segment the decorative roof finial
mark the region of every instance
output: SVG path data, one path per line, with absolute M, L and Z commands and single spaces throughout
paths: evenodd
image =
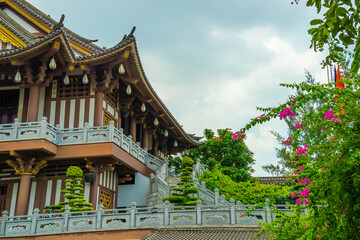
M 62 28 L 63 26 L 64 28 L 63 20 L 64 22 L 65 16 L 66 15 L 62 14 L 59 22 L 55 24 L 51 31 L 52 32 L 54 32 Z
M 136 29 L 136 26 L 133 26 L 133 27 L 130 34 L 129 35 L 129 36 L 133 36 L 134 33 Z

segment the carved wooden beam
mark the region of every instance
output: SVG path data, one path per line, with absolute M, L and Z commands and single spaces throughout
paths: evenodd
M 37 76 L 39 78 L 37 79 L 35 84 L 37 85 L 41 85 L 44 81 L 44 79 L 46 75 L 47 65 L 47 61 L 43 60 L 42 64 L 39 68 L 40 71 L 39 72 Z
M 50 49 L 42 56 L 42 60 L 45 60 L 46 61 L 56 53 L 59 52 L 60 48 L 60 41 L 54 41 Z
M 6 160 L 6 163 L 15 170 L 16 173 L 21 175 L 24 174 L 36 175 L 41 169 L 47 166 L 47 162 L 46 160 L 42 160 L 37 162 L 35 162 L 36 160 L 37 159 L 33 158 L 29 161 L 26 161 L 20 158 L 16 158 L 16 161 L 12 160 Z
M 119 182 L 119 184 L 124 183 L 127 181 L 131 181 L 132 179 L 133 178 L 129 176 L 131 175 L 125 175 L 125 177 L 123 178 L 119 178 L 118 184 Z
M 26 65 L 24 69 L 25 71 L 25 76 L 27 80 L 27 83 L 31 85 L 35 85 L 34 84 L 33 78 L 34 78 L 32 74 L 33 70 L 29 65 Z

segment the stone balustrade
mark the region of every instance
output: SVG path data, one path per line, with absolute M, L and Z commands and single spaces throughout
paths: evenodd
M 40 214 L 39 209 L 35 209 L 32 216 L 17 216 L 9 217 L 7 211 L 3 211 L 0 224 L 0 236 L 12 236 L 69 232 L 78 231 L 101 230 L 111 229 L 153 227 L 168 226 L 177 226 L 240 225 L 258 225 L 258 222 L 271 222 L 276 216 L 268 206 L 253 211 L 250 216 L 241 217 L 252 205 L 244 205 L 231 199 L 230 205 L 213 205 L 205 206 L 199 199 L 197 206 L 184 206 L 182 207 L 170 205 L 167 200 L 162 207 L 138 207 L 134 201 L 129 208 L 117 209 L 108 209 L 104 210 L 101 203 L 96 211 L 76 212 L 70 212 L 68 205 L 63 213 L 58 213 Z M 286 212 L 292 212 L 288 205 L 276 205 L 277 208 Z
M 66 129 L 62 128 L 58 125 L 54 127 L 47 122 L 47 118 L 44 116 L 40 122 L 20 122 L 19 119 L 15 119 L 15 122 L 10 124 L 0 124 L 0 142 L 9 141 L 26 140 L 41 139 L 45 139 L 57 145 L 68 145 L 88 143 L 107 142 L 112 142 L 127 152 L 150 168 L 156 171 L 162 166 L 163 161 L 148 153 L 146 149 L 141 148 L 140 143 L 135 143 L 130 139 L 132 139 L 131 135 L 127 136 L 123 133 L 123 129 L 116 129 L 114 126 L 114 122 L 111 121 L 109 126 L 102 126 L 90 127 L 87 122 L 83 128 L 72 128 Z

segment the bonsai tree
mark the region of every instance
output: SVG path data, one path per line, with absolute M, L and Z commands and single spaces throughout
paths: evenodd
M 71 166 L 67 169 L 66 176 L 68 177 L 65 181 L 65 189 L 59 191 L 64 194 L 65 202 L 60 202 L 59 204 L 50 206 L 51 210 L 64 211 L 66 205 L 70 205 L 70 211 L 86 211 L 93 210 L 91 203 L 87 203 L 83 193 L 81 193 L 84 189 L 81 183 L 82 180 L 83 172 L 80 167 L 75 166 Z
M 181 173 L 179 182 L 177 182 L 178 187 L 176 187 L 172 188 L 172 196 L 161 199 L 164 203 L 167 199 L 170 203 L 174 203 L 177 206 L 184 206 L 195 205 L 197 204 L 197 200 L 204 200 L 201 198 L 191 196 L 191 195 L 199 192 L 198 188 L 194 185 L 194 181 L 191 176 L 192 172 L 192 168 L 194 161 L 189 157 L 184 157 L 181 162 L 181 167 L 180 171 Z

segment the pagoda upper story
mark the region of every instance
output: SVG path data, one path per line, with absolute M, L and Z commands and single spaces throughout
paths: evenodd
M 0 99 L 10 95 L 15 100 L 3 109 L 3 114 L 0 118 L 1 123 L 12 122 L 16 117 L 22 122 L 37 122 L 46 117 L 51 125 L 66 128 L 83 128 L 86 122 L 91 126 L 99 126 L 108 125 L 112 120 L 116 128 L 123 128 L 124 135 L 131 135 L 134 142 L 138 142 L 151 153 L 158 157 L 163 157 L 169 154 L 200 145 L 199 139 L 186 133 L 169 111 L 151 86 L 143 70 L 139 56 L 134 35 L 135 28 L 116 45 L 105 50 L 94 44 L 95 41 L 84 38 L 64 27 L 64 15 L 58 23 L 24 0 L 0 0 L 0 35 L 2 52 L 0 50 L 0 90 L 8 90 L 21 89 L 18 93 L 0 91 Z

